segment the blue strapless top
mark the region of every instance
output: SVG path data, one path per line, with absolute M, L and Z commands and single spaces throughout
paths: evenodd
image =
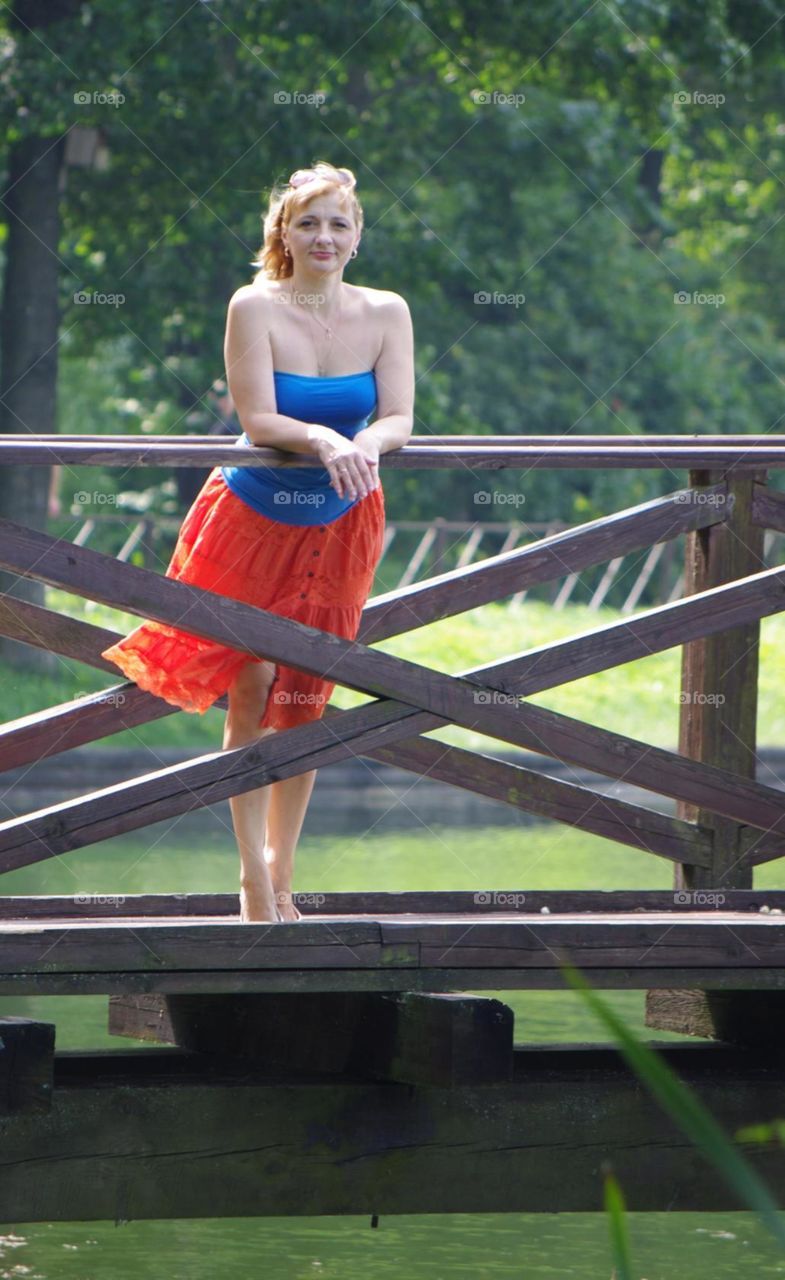
M 223 467 L 220 472 L 231 491 L 268 518 L 292 525 L 318 525 L 332 522 L 351 508 L 359 499 L 340 498 L 330 483 L 329 473 L 324 466 L 282 468 L 254 467 Z M 318 422 L 351 439 L 364 427 L 377 404 L 376 380 L 373 370 L 346 375 L 320 377 L 274 371 L 277 412 L 304 422 Z M 244 433 L 236 443 L 249 446 L 248 438 Z

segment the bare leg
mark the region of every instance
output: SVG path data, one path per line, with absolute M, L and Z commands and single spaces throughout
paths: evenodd
M 229 799 L 241 863 L 240 894 L 241 922 L 274 921 L 278 919 L 275 902 L 273 881 L 265 857 L 265 836 L 267 813 L 270 800 L 270 784 Z M 273 664 L 248 662 L 241 670 L 228 691 L 229 706 L 226 718 L 223 742 L 224 749 L 241 747 L 266 736 L 274 730 L 259 728 L 274 674 Z
M 284 921 L 297 921 L 301 915 L 292 902 L 292 880 L 295 852 L 317 771 L 313 769 L 305 773 L 272 783 L 267 822 L 265 857 L 269 865 L 279 913 Z

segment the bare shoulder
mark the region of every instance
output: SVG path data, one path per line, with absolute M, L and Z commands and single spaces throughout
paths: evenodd
M 274 289 L 270 288 L 270 282 L 256 282 L 239 287 L 231 297 L 229 303 L 229 311 L 244 318 L 264 317 L 267 313 L 270 305 L 274 300 Z
M 364 286 L 352 286 L 363 305 L 375 314 L 400 315 L 408 313 L 408 305 L 402 296 L 392 291 Z

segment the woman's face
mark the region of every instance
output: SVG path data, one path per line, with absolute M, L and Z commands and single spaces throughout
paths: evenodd
M 301 265 L 311 271 L 333 271 L 343 267 L 359 239 L 357 228 L 351 211 L 337 195 L 321 195 L 313 198 L 293 215 L 283 236 L 284 241 L 291 253 L 293 265 Z

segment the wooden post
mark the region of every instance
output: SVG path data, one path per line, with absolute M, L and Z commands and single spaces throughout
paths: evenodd
M 682 755 L 754 779 L 756 770 L 756 729 L 760 625 L 757 621 L 683 645 L 682 660 L 679 750 Z M 752 520 L 753 485 L 765 479 L 765 471 L 738 477 L 713 471 L 690 472 L 690 493 L 699 502 L 702 487 L 728 479 L 728 501 L 733 504 L 728 520 L 687 534 L 685 552 L 685 596 L 704 591 L 764 569 L 763 529 Z M 711 891 L 721 907 L 724 889 L 752 889 L 753 869 L 744 863 L 744 828 L 739 822 L 679 801 L 676 814 L 712 832 L 712 856 L 709 868 L 676 863 L 674 888 L 676 904 L 688 903 L 696 893 Z M 646 1026 L 708 1037 L 721 1026 L 729 1039 L 744 1043 L 748 992 L 718 993 L 672 989 L 646 992 Z
M 54 1024 L 39 1022 L 21 1017 L 0 1018 L 0 1116 L 23 1112 L 33 1114 L 50 1111 L 52 1099 L 55 1028 Z
M 759 640 L 759 621 L 687 643 L 682 649 L 682 669 L 679 750 L 684 756 L 755 779 L 755 762 Z M 752 522 L 752 496 L 755 479 L 766 475 L 737 477 L 728 476 L 728 499 L 733 505 L 728 521 L 687 534 L 685 557 L 685 595 L 692 595 L 763 570 L 763 530 Z M 713 830 L 713 857 L 710 869 L 678 865 L 674 888 L 679 891 L 752 887 L 752 869 L 741 864 L 740 824 L 685 803 L 679 803 L 678 816 Z M 690 487 L 695 501 L 700 501 L 702 487 L 724 479 L 721 472 L 690 472 Z

